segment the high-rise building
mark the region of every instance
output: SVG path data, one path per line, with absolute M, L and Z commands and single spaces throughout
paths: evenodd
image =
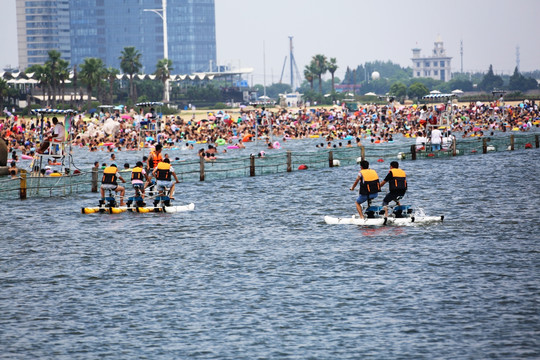
M 418 77 L 431 78 L 437 80 L 447 81 L 451 80 L 451 61 L 452 57 L 447 56 L 441 39 L 439 35 L 434 44 L 433 54 L 430 56 L 421 56 L 420 53 L 421 49 L 417 48 L 412 49 L 413 53 L 412 61 L 413 63 L 413 78 L 420 78 Z
M 23 70 L 29 66 L 35 64 L 43 64 L 48 58 L 48 51 L 53 49 L 61 52 L 64 59 L 70 61 L 71 57 L 70 28 L 70 0 L 33 1 L 17 0 L 16 6 L 17 20 L 19 69 Z
M 141 53 L 142 73 L 154 73 L 157 62 L 164 57 L 163 34 L 163 20 L 157 13 L 145 10 L 155 10 L 162 9 L 162 0 L 17 0 L 17 10 L 19 57 L 19 65 L 22 70 L 33 64 L 43 64 L 47 58 L 47 51 L 51 49 L 59 50 L 64 58 L 74 65 L 80 65 L 88 57 L 100 57 L 108 67 L 120 68 L 121 51 L 126 47 L 133 46 Z M 210 67 L 216 64 L 215 10 L 214 0 L 167 0 L 168 56 L 172 61 L 172 74 L 187 74 L 195 72 L 210 71 Z

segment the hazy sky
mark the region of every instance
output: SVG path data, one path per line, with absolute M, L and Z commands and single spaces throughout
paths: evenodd
M 540 31 L 538 26 L 540 10 L 540 0 L 332 0 L 273 0 L 269 1 L 249 0 L 215 0 L 216 16 L 217 58 L 220 64 L 254 68 L 253 79 L 254 83 L 263 83 L 266 72 L 266 84 L 279 81 L 285 57 L 289 55 L 289 36 L 293 36 L 295 60 L 301 74 L 313 55 L 320 54 L 336 58 L 339 68 L 335 75 L 342 77 L 347 66 L 354 67 L 367 61 L 390 60 L 403 66 L 411 66 L 412 47 L 420 47 L 424 55 L 431 54 L 433 43 L 439 34 L 442 38 L 447 54 L 452 57 L 452 70 L 460 71 L 460 40 L 464 41 L 464 71 L 486 71 L 491 63 L 496 73 L 512 73 L 516 65 L 516 47 L 519 46 L 521 71 L 540 69 Z M 0 66 L 18 65 L 17 54 L 15 0 L 0 0 L 0 7 L 2 19 Z M 289 64 L 287 60 L 283 81 L 290 82 Z

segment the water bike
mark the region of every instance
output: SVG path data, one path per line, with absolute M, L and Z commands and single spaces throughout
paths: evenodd
M 441 222 L 444 220 L 444 215 L 438 216 L 428 216 L 423 213 L 423 211 L 413 209 L 410 205 L 398 205 L 398 201 L 402 198 L 397 198 L 395 206 L 388 205 L 388 217 L 384 216 L 385 212 L 383 206 L 375 206 L 371 205 L 371 200 L 368 200 L 368 207 L 364 213 L 364 219 L 360 218 L 357 214 L 350 217 L 341 217 L 325 216 L 324 219 L 327 224 L 348 224 L 368 226 L 401 225 L 426 224 Z
M 126 212 L 148 213 L 152 212 L 165 213 L 174 213 L 188 211 L 193 211 L 195 207 L 193 203 L 177 206 L 171 205 L 171 198 L 172 194 L 163 195 L 159 195 L 154 198 L 153 206 L 146 206 L 146 204 L 143 200 L 139 189 L 136 186 L 135 191 L 136 191 L 135 196 L 129 198 L 125 206 L 118 206 L 116 199 L 114 195 L 114 190 L 110 189 L 107 197 L 103 200 L 99 200 L 99 206 L 95 207 L 86 207 L 81 210 L 83 214 L 101 213 L 116 214 Z

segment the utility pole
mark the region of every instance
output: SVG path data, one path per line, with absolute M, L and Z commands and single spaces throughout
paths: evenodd
M 149 11 L 155 13 L 160 16 L 163 22 L 163 53 L 164 59 L 169 60 L 168 53 L 168 42 L 167 19 L 167 0 L 162 0 L 162 9 L 144 9 L 145 12 Z M 165 82 L 165 97 L 164 101 L 168 104 L 170 100 L 169 85 L 169 75 Z M 166 69 L 168 74 L 168 63 L 166 63 Z
M 294 61 L 293 52 L 293 36 L 289 36 L 290 42 L 290 79 L 291 83 L 290 84 L 292 89 L 294 90 L 294 84 L 293 65 Z
M 516 47 L 516 66 L 519 73 L 520 70 L 520 48 L 518 44 Z
M 461 63 L 461 73 L 463 73 L 463 40 L 461 40 L 460 43 L 460 47 Z

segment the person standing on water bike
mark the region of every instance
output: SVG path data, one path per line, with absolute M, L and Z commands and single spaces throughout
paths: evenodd
M 159 163 L 163 161 L 163 158 L 161 154 L 162 149 L 162 145 L 158 143 L 158 144 L 155 145 L 155 150 L 151 151 L 147 160 L 148 178 L 147 182 L 145 186 L 146 187 L 148 187 L 151 183 L 151 178 L 153 175 L 153 171 L 157 166 Z
M 158 144 L 155 145 L 155 150 L 150 152 L 147 162 L 148 169 L 150 173 L 153 173 L 153 171 L 157 166 L 159 163 L 163 161 L 163 158 L 161 154 L 162 149 L 162 145 L 158 143 Z
M 389 188 L 390 192 L 387 194 L 383 200 L 382 206 L 384 207 L 385 217 L 388 217 L 388 205 L 391 201 L 395 201 L 399 206 L 400 204 L 399 199 L 404 196 L 407 189 L 406 173 L 401 169 L 399 169 L 399 165 L 397 161 L 392 161 L 390 164 L 390 170 L 388 174 L 385 178 L 380 184 L 381 189 L 387 182 L 389 184 Z
M 360 163 L 361 169 L 354 183 L 350 189 L 352 191 L 355 189 L 356 185 L 360 182 L 359 196 L 355 202 L 357 210 L 361 219 L 364 219 L 364 217 L 361 204 L 366 201 L 373 199 L 377 197 L 380 190 L 379 178 L 375 170 L 369 168 L 369 162 L 363 159 Z

